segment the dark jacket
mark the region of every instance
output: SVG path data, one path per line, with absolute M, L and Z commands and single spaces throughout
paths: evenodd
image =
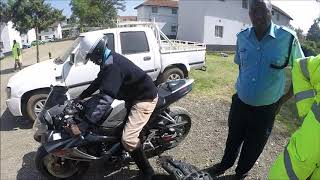
M 88 97 L 98 90 L 99 90 L 99 93 L 90 99 L 88 103 L 88 107 L 86 111 L 87 117 L 91 122 L 95 123 L 99 123 L 108 110 L 111 109 L 111 104 L 114 98 L 115 99 L 123 100 L 130 103 L 141 100 L 148 100 L 156 98 L 157 94 L 157 89 L 151 78 L 141 69 L 132 62 L 123 56 L 116 53 L 112 53 L 112 60 L 107 64 L 102 66 L 100 71 L 97 77 L 90 85 L 78 98 L 83 99 Z

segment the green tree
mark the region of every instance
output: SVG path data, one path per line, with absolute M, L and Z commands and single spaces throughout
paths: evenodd
M 51 25 L 57 21 L 61 21 L 66 18 L 62 15 L 62 11 L 51 7 L 50 4 L 45 3 L 44 0 L 8 0 L 6 7 L 2 12 L 10 12 L 6 21 L 12 21 L 14 25 L 15 29 L 21 33 L 27 33 L 29 29 L 35 28 L 36 32 L 36 39 L 39 40 L 38 32 L 47 29 Z M 37 42 L 37 64 L 39 61 L 39 48 Z
M 316 19 L 310 28 L 307 35 L 307 40 L 312 41 L 319 42 L 320 40 L 320 30 L 319 23 Z
M 80 27 L 80 31 L 83 32 L 83 28 L 86 27 L 113 27 L 115 24 L 117 16 L 117 10 L 125 10 L 125 4 L 124 0 L 71 0 L 70 4 L 73 13 L 72 14 L 72 18 L 76 20 Z
M 9 4 L 8 4 L 10 1 L 7 3 L 2 2 L 4 1 L 0 1 L 0 21 L 1 23 L 5 22 L 4 23 L 8 22 L 11 18 L 11 9 L 9 8 Z
M 304 40 L 303 30 L 300 28 L 294 29 L 296 32 L 297 36 L 299 40 L 299 42 L 303 42 Z

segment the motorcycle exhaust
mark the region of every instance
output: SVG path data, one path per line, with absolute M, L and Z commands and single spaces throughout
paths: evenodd
M 76 147 L 71 149 L 62 149 L 54 152 L 52 153 L 56 156 L 65 158 L 73 160 L 82 161 L 86 161 L 103 160 L 107 160 L 114 154 L 120 150 L 120 143 L 116 143 L 106 152 L 100 157 L 97 157 L 86 153 L 80 150 Z

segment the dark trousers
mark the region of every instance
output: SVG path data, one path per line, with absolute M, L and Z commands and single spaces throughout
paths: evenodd
M 18 66 L 21 71 L 22 67 L 22 62 L 21 64 L 20 60 L 15 60 L 14 69 L 15 71 L 17 68 Z
M 232 167 L 239 153 L 241 145 L 242 145 L 241 151 L 236 172 L 238 174 L 246 174 L 251 169 L 262 152 L 270 134 L 272 130 L 274 122 L 276 110 L 278 105 L 278 103 L 273 104 L 265 106 L 261 106 L 257 107 L 248 105 L 242 102 L 236 93 L 232 98 L 232 102 L 229 115 L 228 124 L 229 128 L 227 140 L 223 158 L 221 162 L 222 166 L 226 169 Z

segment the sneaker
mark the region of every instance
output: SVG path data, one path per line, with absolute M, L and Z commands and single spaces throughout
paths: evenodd
M 233 177 L 232 179 L 235 180 L 244 180 L 248 174 L 238 174 L 236 173 Z

